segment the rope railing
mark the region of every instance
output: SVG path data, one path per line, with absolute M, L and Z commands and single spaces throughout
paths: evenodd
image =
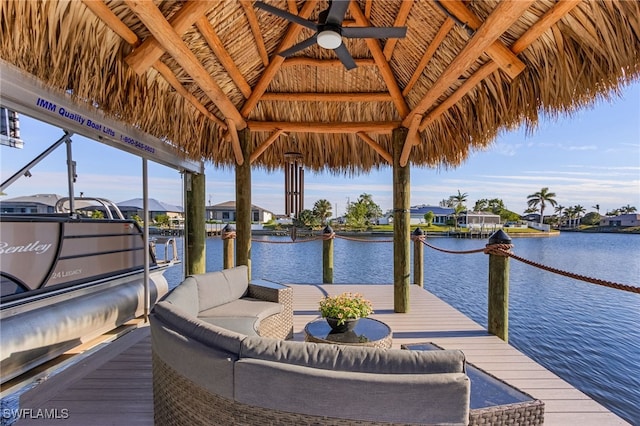
M 560 275 L 589 283 L 634 293 L 640 294 L 640 287 L 618 283 L 573 273 L 548 266 L 526 259 L 515 254 L 510 251 L 513 246 L 510 244 L 487 244 L 487 247 L 472 250 L 456 251 L 443 249 L 432 245 L 426 242 L 423 238 L 419 238 L 422 244 L 430 248 L 444 253 L 453 254 L 466 254 L 481 253 L 510 257 L 521 262 L 540 269 Z

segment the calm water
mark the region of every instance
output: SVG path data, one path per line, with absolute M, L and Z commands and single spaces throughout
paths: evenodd
M 567 278 L 532 267 L 512 259 L 510 263 L 510 343 L 537 361 L 633 424 L 640 425 L 640 295 L 607 288 Z M 567 271 L 629 285 L 640 286 L 640 235 L 562 233 L 558 238 L 517 238 L 513 240 L 515 255 Z M 442 253 L 425 247 L 425 287 L 430 291 L 486 327 L 488 258 L 483 254 L 457 255 Z M 252 277 L 292 283 L 322 283 L 322 242 L 315 241 L 296 244 L 272 244 L 253 242 L 252 247 Z M 392 243 L 366 243 L 335 239 L 334 282 L 339 283 L 365 283 L 388 284 L 393 282 Z M 431 244 L 448 250 L 468 250 L 483 247 L 486 240 L 435 238 L 427 240 Z M 207 271 L 222 269 L 222 241 L 218 238 L 207 239 Z M 165 274 L 172 285 L 178 284 L 182 275 L 182 267 L 174 267 Z M 287 241 L 289 237 L 261 237 L 265 240 Z M 392 237 L 376 238 L 386 240 Z

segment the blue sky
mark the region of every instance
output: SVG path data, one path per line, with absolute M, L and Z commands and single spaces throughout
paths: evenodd
M 545 187 L 556 193 L 557 202 L 566 207 L 580 204 L 590 211 L 599 203 L 601 213 L 629 204 L 640 209 L 640 81 L 623 89 L 621 97 L 599 102 L 574 114 L 556 119 L 544 119 L 531 135 L 525 134 L 524 129 L 502 133 L 487 150 L 473 153 L 459 168 L 438 170 L 414 167 L 411 171 L 411 204 L 436 204 L 459 191 L 468 194 L 467 206 L 472 207 L 476 200 L 484 198 L 501 198 L 509 210 L 521 213 L 527 208 L 526 196 Z M 76 196 L 81 190 L 86 195 L 105 197 L 117 202 L 142 197 L 142 159 L 83 137 L 74 136 L 73 155 L 77 163 Z M 318 199 L 327 198 L 339 214 L 343 214 L 348 201 L 355 201 L 362 192 L 372 194 L 374 201 L 385 211 L 392 207 L 392 178 L 391 167 L 354 177 L 306 172 L 305 177 L 305 208 L 311 208 Z M 0 146 L 1 177 L 2 182 L 64 134 L 58 128 L 21 116 L 21 132 L 26 146 L 21 150 Z M 67 194 L 65 148 L 61 147 L 32 170 L 32 177 L 21 179 L 5 190 L 8 198 L 39 193 Z M 269 173 L 256 169 L 252 175 L 252 203 L 279 214 L 284 213 L 283 172 Z M 177 205 L 183 204 L 181 175 L 176 171 L 149 161 L 149 192 L 151 198 Z M 234 199 L 234 175 L 231 169 L 217 169 L 206 165 L 207 204 L 215 204 Z

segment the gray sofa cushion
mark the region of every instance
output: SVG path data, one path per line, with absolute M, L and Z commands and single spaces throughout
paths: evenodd
M 240 354 L 240 358 L 252 358 L 311 367 L 327 370 L 352 371 L 367 373 L 398 374 L 445 373 L 464 373 L 465 354 L 458 350 L 428 351 L 407 351 L 398 349 L 382 350 L 370 347 L 340 346 L 336 345 L 289 341 L 250 336 L 243 340 Z
M 199 311 L 203 311 L 240 298 L 246 295 L 248 291 L 248 271 L 246 265 L 242 265 L 237 267 L 220 271 L 212 272 L 189 276 L 196 280 L 198 289 Z
M 154 354 L 167 364 L 179 374 L 197 384 L 210 392 L 229 398 L 233 398 L 234 381 L 234 366 L 237 359 L 237 354 L 224 350 L 219 347 L 208 345 L 173 330 L 174 325 L 169 325 L 155 314 L 152 314 L 150 324 L 153 350 Z
M 255 317 L 209 317 L 207 318 L 200 318 L 201 320 L 210 324 L 230 330 L 234 332 L 249 336 L 259 336 L 256 326 L 257 318 Z
M 187 313 L 190 317 L 197 317 L 198 313 L 200 309 L 199 304 L 198 291 L 198 287 L 196 279 L 192 277 L 188 277 L 171 291 L 162 299 L 177 306 Z
M 462 373 L 432 374 L 375 374 L 324 370 L 256 359 L 245 358 L 236 361 L 234 382 L 236 401 L 254 406 L 319 416 L 325 416 L 368 421 L 431 424 L 468 424 L 469 408 L 470 385 L 468 377 Z
M 236 354 L 240 354 L 241 342 L 246 336 L 205 322 L 195 317 L 191 317 L 184 310 L 177 306 L 165 301 L 160 301 L 154 307 L 153 312 L 155 316 L 165 323 L 173 330 L 189 338 L 199 342 L 205 345 Z

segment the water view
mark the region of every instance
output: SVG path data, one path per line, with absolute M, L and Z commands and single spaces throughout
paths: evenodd
M 640 327 L 640 295 L 586 283 L 538 269 L 512 259 L 510 263 L 510 343 L 529 356 L 631 423 L 640 425 Z M 640 235 L 562 233 L 559 237 L 541 238 L 515 238 L 513 253 L 530 260 L 570 272 L 623 284 L 639 286 L 640 272 Z M 488 258 L 483 253 L 460 255 L 441 253 L 425 246 L 425 287 L 430 291 L 482 325 L 487 327 L 487 292 Z M 273 244 L 254 242 L 252 246 L 252 277 L 287 283 L 322 283 L 322 242 L 315 241 L 296 244 Z M 334 282 L 348 284 L 389 284 L 393 282 L 392 244 L 388 242 L 370 243 L 335 239 Z M 429 244 L 449 250 L 461 251 L 483 247 L 486 240 L 431 238 Z M 207 239 L 207 271 L 222 269 L 222 241 L 218 238 Z M 176 285 L 182 277 L 182 266 L 171 268 L 166 274 L 171 286 Z M 290 241 L 289 237 L 255 237 L 267 241 Z M 391 236 L 369 238 L 370 241 L 390 240 Z

